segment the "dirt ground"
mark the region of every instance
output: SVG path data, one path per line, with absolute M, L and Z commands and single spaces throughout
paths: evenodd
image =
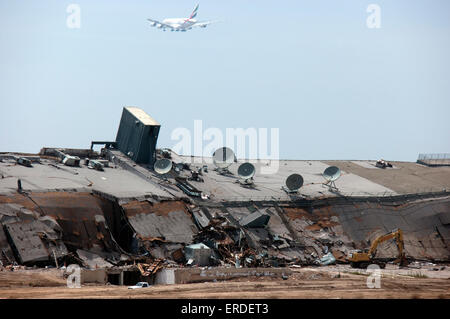
M 14 272 L 6 271 L 0 272 L 0 298 L 82 298 L 220 298 L 338 298 L 439 298 L 450 299 L 450 271 L 448 265 L 444 271 L 412 270 L 383 270 L 381 281 L 381 288 L 370 289 L 366 286 L 368 274 L 363 271 L 357 271 L 341 264 L 337 266 L 310 268 L 292 268 L 293 273 L 288 279 L 263 277 L 243 278 L 227 281 L 208 282 L 191 284 L 163 285 L 152 286 L 144 289 L 130 290 L 125 286 L 103 285 L 84 285 L 80 288 L 67 288 L 59 270 L 22 270 Z

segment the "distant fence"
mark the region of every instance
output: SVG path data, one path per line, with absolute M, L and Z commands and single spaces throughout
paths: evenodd
M 417 161 L 417 163 L 418 163 L 430 166 L 450 166 L 450 153 L 436 153 L 432 154 L 419 154 Z

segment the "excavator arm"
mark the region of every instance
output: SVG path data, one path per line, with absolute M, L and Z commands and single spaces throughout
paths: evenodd
M 375 239 L 370 248 L 368 253 L 370 257 L 370 258 L 374 258 L 376 253 L 377 248 L 379 244 L 388 240 L 395 238 L 399 252 L 399 256 L 403 254 L 403 235 L 401 230 L 399 229 L 398 229 L 394 231 L 385 235 L 379 237 Z
M 400 265 L 404 265 L 406 261 L 404 250 L 403 234 L 400 228 L 396 230 L 391 232 L 385 235 L 380 236 L 374 240 L 368 252 L 358 252 L 351 254 L 349 259 L 347 260 L 351 262 L 352 266 L 358 266 L 365 265 L 369 263 L 374 261 L 378 245 L 381 243 L 391 239 L 395 239 L 397 245 L 398 251 L 398 257 L 395 261 L 395 263 L 399 263 Z

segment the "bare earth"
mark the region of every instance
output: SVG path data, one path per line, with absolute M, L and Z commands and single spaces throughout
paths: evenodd
M 366 286 L 367 274 L 360 274 L 346 266 L 332 266 L 317 268 L 296 268 L 288 279 L 260 277 L 244 278 L 223 282 L 210 282 L 189 284 L 161 285 L 135 290 L 128 290 L 126 286 L 102 285 L 84 285 L 80 288 L 67 288 L 59 270 L 23 270 L 14 272 L 4 271 L 0 272 L 0 298 L 128 298 L 272 298 L 365 298 L 441 298 L 450 299 L 450 273 L 448 269 L 439 272 L 423 271 L 408 271 L 390 273 L 383 271 L 380 289 L 371 289 Z

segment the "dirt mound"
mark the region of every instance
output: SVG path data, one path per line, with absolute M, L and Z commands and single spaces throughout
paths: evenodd
M 40 269 L 36 270 L 27 270 L 5 271 L 0 271 L 0 287 L 49 287 L 66 286 L 66 280 L 63 278 L 61 270 L 51 269 L 47 270 Z

